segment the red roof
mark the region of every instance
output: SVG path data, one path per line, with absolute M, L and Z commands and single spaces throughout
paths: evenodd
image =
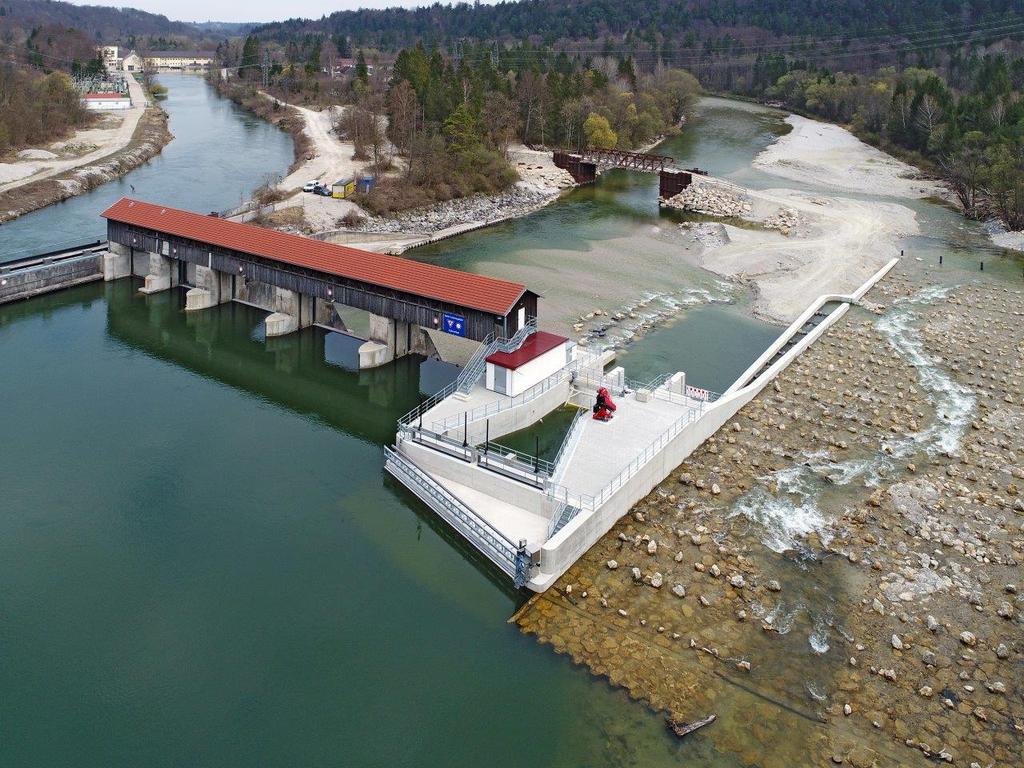
M 108 219 L 322 272 L 452 304 L 504 316 L 509 313 L 526 290 L 525 285 L 419 262 L 396 256 L 371 252 L 187 211 L 126 198 L 122 198 L 100 215 Z
M 519 348 L 512 352 L 496 352 L 488 356 L 485 361 L 507 369 L 516 369 L 565 343 L 568 338 L 543 331 L 537 331 L 529 336 Z
M 84 94 L 83 99 L 128 99 L 130 98 L 128 94 L 124 94 L 113 92 L 92 92 Z

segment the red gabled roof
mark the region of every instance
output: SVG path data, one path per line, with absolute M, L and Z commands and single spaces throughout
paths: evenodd
M 518 349 L 512 352 L 494 352 L 486 358 L 486 362 L 490 363 L 509 369 L 515 369 L 553 349 L 567 342 L 568 338 L 543 331 L 537 331 L 529 336 Z
M 125 94 L 114 92 L 90 92 L 84 94 L 82 98 L 87 99 L 128 99 L 131 97 L 126 92 Z
M 266 258 L 440 301 L 503 316 L 509 313 L 526 290 L 525 285 L 419 262 L 396 256 L 371 252 L 187 211 L 126 198 L 122 198 L 100 215 L 108 219 L 194 240 L 260 257 Z

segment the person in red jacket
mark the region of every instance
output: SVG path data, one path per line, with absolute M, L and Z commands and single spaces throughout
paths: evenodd
M 613 413 L 617 408 L 608 391 L 604 386 L 598 389 L 595 405 L 593 407 L 593 418 L 596 420 L 607 421 L 613 418 Z

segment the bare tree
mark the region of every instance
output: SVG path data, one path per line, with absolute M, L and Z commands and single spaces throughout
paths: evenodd
M 390 127 L 391 136 L 394 143 L 401 152 L 407 153 L 416 135 L 419 125 L 420 108 L 416 94 L 408 81 L 403 80 L 390 89 L 388 97 L 391 118 Z
M 517 91 L 520 107 L 520 111 L 523 117 L 523 142 L 528 142 L 531 136 L 531 131 L 534 127 L 543 97 L 547 89 L 546 81 L 543 74 L 531 70 L 523 73 L 519 80 Z
M 918 126 L 925 132 L 926 140 L 930 140 L 933 132 L 935 128 L 942 119 L 942 110 L 937 100 L 929 94 L 925 94 L 922 98 L 917 111 L 916 121 Z
M 943 169 L 945 178 L 960 203 L 965 215 L 972 218 L 976 217 L 978 212 L 978 200 L 984 172 L 984 157 L 981 151 L 973 147 L 965 147 L 952 154 L 940 159 L 940 163 Z
M 518 125 L 517 107 L 514 101 L 503 93 L 496 91 L 487 94 L 481 117 L 483 127 L 489 144 L 503 155 L 507 155 L 508 149 L 516 133 Z

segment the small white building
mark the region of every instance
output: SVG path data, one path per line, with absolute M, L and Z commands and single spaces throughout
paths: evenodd
M 94 92 L 84 94 L 82 98 L 87 109 L 99 111 L 122 110 L 131 108 L 132 104 L 131 98 L 127 93 L 107 92 L 98 93 Z
M 139 72 L 143 70 L 143 60 L 134 50 L 125 55 L 122 61 L 122 69 L 126 72 Z
M 566 366 L 572 359 L 572 343 L 565 337 L 543 331 L 538 331 L 529 336 L 517 350 L 510 352 L 494 352 L 486 358 L 486 388 L 492 391 L 510 396 L 515 396 L 537 384 Z

